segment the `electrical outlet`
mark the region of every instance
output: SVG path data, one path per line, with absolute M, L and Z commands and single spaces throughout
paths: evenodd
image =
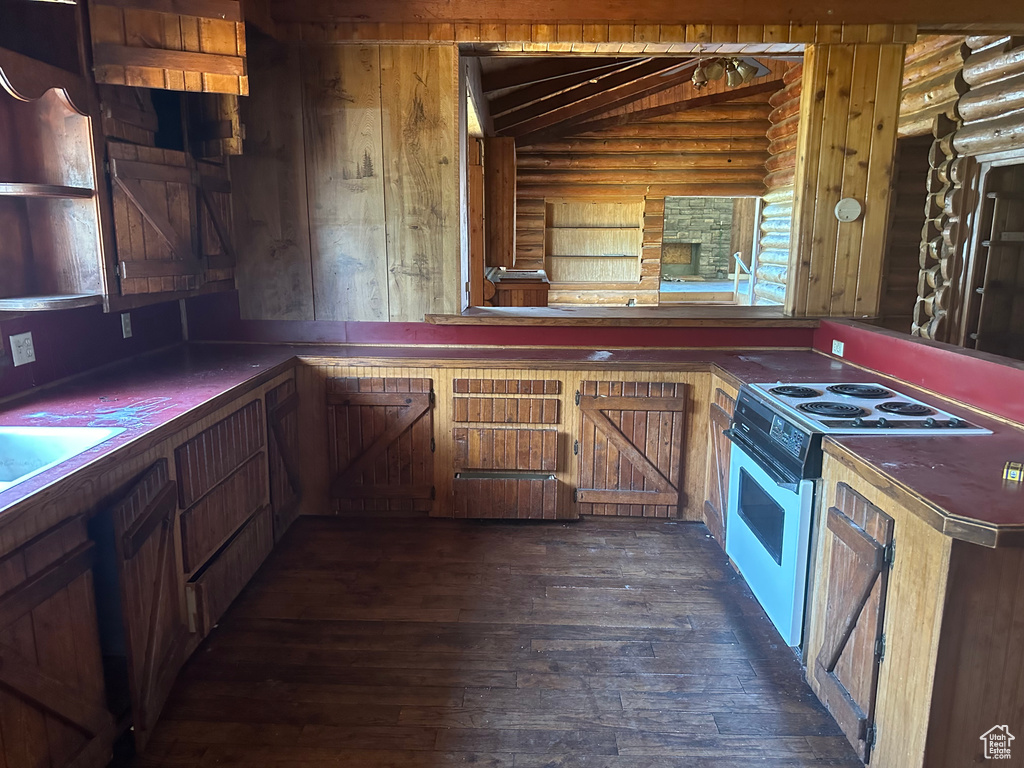
M 33 344 L 31 331 L 20 334 L 9 336 L 12 353 L 12 359 L 15 367 L 34 362 L 36 358 Z
M 837 340 L 832 340 L 832 353 L 839 357 L 844 357 L 844 342 Z
M 127 339 L 132 337 L 132 330 L 130 313 L 125 313 L 120 314 L 123 338 Z

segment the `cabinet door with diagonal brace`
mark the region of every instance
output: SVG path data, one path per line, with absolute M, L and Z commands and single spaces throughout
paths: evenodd
M 93 584 L 93 569 L 96 547 L 88 540 L 84 518 L 76 516 L 0 559 L 0 766 L 76 766 L 80 768 L 100 768 L 109 762 L 115 728 L 114 720 L 107 709 L 103 669 Z
M 298 515 L 301 498 L 301 483 L 299 465 L 299 446 L 300 440 L 298 411 L 299 397 L 294 379 L 290 379 L 266 393 L 266 408 L 268 427 L 268 453 L 270 496 L 274 522 L 274 540 L 278 541 Z
M 578 399 L 582 415 L 582 433 L 579 443 L 580 474 L 575 497 L 581 514 L 657 517 L 675 517 L 683 500 L 680 489 L 684 428 L 688 402 L 685 383 L 603 382 L 583 381 Z
M 328 426 L 331 474 L 331 494 L 340 512 L 430 511 L 434 494 L 433 432 L 432 413 L 432 380 L 422 378 L 340 377 L 327 380 Z
M 140 751 L 144 748 L 186 655 L 188 630 L 183 609 L 178 575 L 180 566 L 174 532 L 175 515 L 177 506 L 177 484 L 169 478 L 167 460 L 161 459 L 149 468 L 123 498 L 114 505 L 111 511 L 123 611 L 130 690 L 132 698 L 134 734 L 137 747 Z
M 893 519 L 843 482 L 836 489 L 836 504 L 827 511 L 825 540 L 822 544 L 828 557 L 828 571 L 820 577 L 826 580 L 827 597 L 824 632 L 820 653 L 812 664 L 816 692 L 865 763 L 870 759 L 879 668 L 884 651 L 883 626 L 889 569 L 892 557 Z

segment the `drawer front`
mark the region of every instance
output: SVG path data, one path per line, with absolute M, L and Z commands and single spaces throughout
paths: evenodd
M 453 380 L 453 389 L 455 393 L 478 394 L 549 394 L 556 395 L 561 393 L 561 381 L 557 380 L 492 379 L 474 379 L 462 378 Z
M 267 502 L 264 455 L 261 451 L 253 457 L 197 503 L 181 514 L 180 520 L 183 562 L 186 573 L 191 573 L 202 565 L 244 521 Z
M 272 509 L 267 505 L 261 509 L 204 569 L 186 584 L 186 593 L 188 601 L 190 630 L 204 636 L 210 631 L 258 569 L 273 547 Z
M 557 463 L 557 429 L 514 429 L 463 427 L 457 427 L 452 430 L 455 446 L 455 466 L 461 470 L 516 470 L 555 471 Z
M 559 400 L 553 399 L 522 397 L 511 398 L 499 397 L 454 397 L 453 402 L 454 422 L 504 423 L 533 423 L 556 424 L 560 422 Z
M 175 452 L 179 490 L 179 503 L 182 508 L 187 508 L 222 481 L 264 445 L 264 421 L 261 401 L 255 400 L 227 417 L 177 448 Z
M 481 475 L 457 475 L 453 481 L 454 491 L 454 517 L 461 518 L 546 519 L 556 519 L 558 481 L 551 475 L 524 475 L 501 477 Z

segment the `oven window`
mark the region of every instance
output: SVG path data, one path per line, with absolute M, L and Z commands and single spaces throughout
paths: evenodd
M 785 515 L 784 509 L 768 495 L 744 469 L 740 468 L 738 510 L 738 514 L 776 562 L 781 565 Z

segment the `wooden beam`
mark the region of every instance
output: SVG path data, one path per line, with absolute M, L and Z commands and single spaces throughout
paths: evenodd
M 523 105 L 512 113 L 496 119 L 495 125 L 496 131 L 503 132 L 523 122 L 537 119 L 563 109 L 569 108 L 578 103 L 611 90 L 619 89 L 648 75 L 668 70 L 678 65 L 675 60 L 657 60 L 646 58 L 632 61 L 622 65 L 615 69 L 601 73 L 593 77 L 581 76 L 578 81 L 566 87 L 550 93 L 543 98 Z
M 603 78 L 613 73 L 644 62 L 645 58 L 614 59 L 615 64 L 606 64 L 588 67 L 579 71 L 546 80 L 507 92 L 502 95 L 493 97 L 490 101 L 491 112 L 496 117 L 542 100 L 547 99 L 588 83 L 592 80 Z
M 544 57 L 537 60 L 530 60 L 518 66 L 493 70 L 483 75 L 482 82 L 485 91 L 488 95 L 501 90 L 537 84 L 575 74 L 590 73 L 619 66 L 638 59 L 634 58 L 562 58 Z
M 96 5 L 106 5 L 130 9 L 214 19 L 220 19 L 237 22 L 243 21 L 241 3 L 237 0 L 93 0 Z
M 767 93 L 773 93 L 782 87 L 782 80 L 772 80 L 721 93 L 698 96 L 677 102 L 628 113 L 598 119 L 578 125 L 577 133 L 598 131 L 610 127 L 640 123 L 658 117 L 732 102 L 737 99 Z M 744 119 L 738 115 L 738 119 Z
M 815 0 L 794 0 L 786 4 L 722 2 L 718 0 L 698 0 L 682 9 L 676 0 L 653 0 L 609 3 L 596 0 L 522 0 L 514 5 L 497 0 L 355 0 L 339 3 L 334 0 L 274 0 L 274 16 L 280 22 L 345 22 L 422 23 L 427 19 L 436 24 L 459 22 L 485 24 L 508 22 L 508 26 L 531 26 L 514 23 L 527 18 L 534 25 L 557 25 L 572 21 L 583 25 L 602 24 L 606 26 L 632 25 L 639 21 L 652 25 L 675 26 L 683 34 L 685 42 L 708 42 L 716 26 L 742 26 L 777 25 L 789 32 L 794 26 L 801 30 L 808 25 L 813 29 L 816 22 L 826 25 L 853 24 L 915 24 L 926 18 L 930 29 L 942 29 L 945 24 L 971 23 L 997 25 L 1024 23 L 1024 5 L 1008 3 L 964 3 L 957 0 L 906 0 L 900 3 L 864 2 L 860 0 L 839 0 L 826 6 Z M 702 22 L 680 27 L 680 16 Z M 692 27 L 692 35 L 685 34 Z

